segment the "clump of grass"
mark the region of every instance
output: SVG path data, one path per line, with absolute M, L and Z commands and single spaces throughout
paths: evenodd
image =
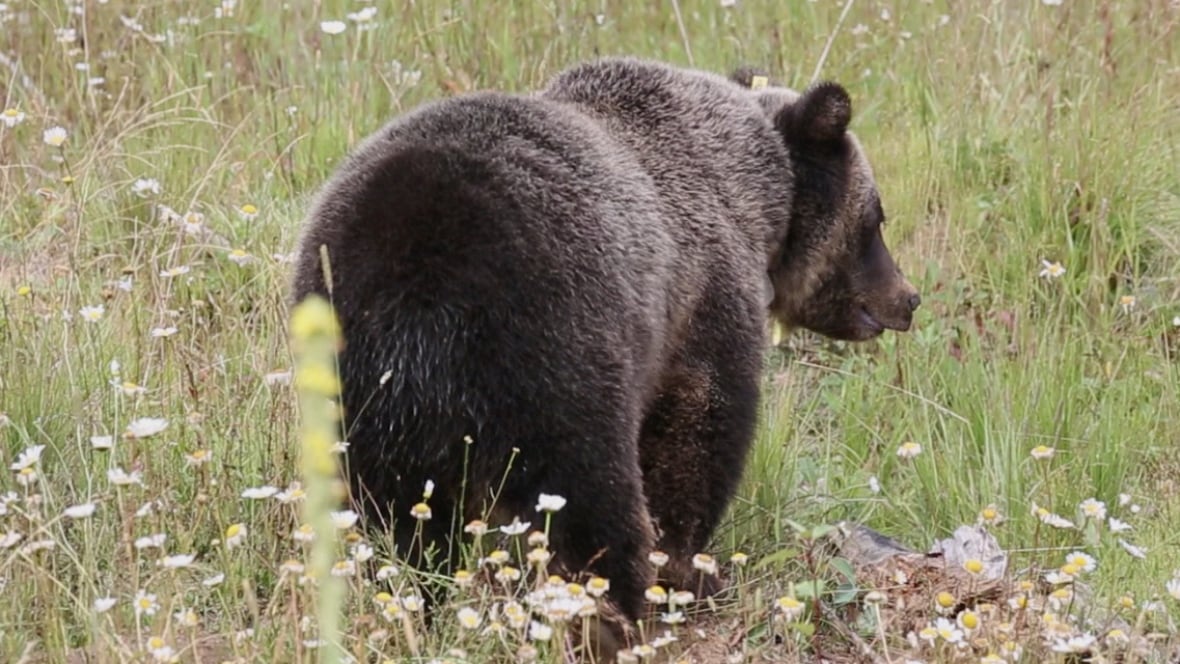
M 873 160 L 888 217 L 887 239 L 925 300 L 913 332 L 856 348 L 799 335 L 768 355 L 763 425 L 739 499 L 710 552 L 733 592 L 707 602 L 664 587 L 640 628 L 647 648 L 706 661 L 816 657 L 1008 661 L 1062 658 L 1081 648 L 1109 657 L 1151 662 L 1177 647 L 1180 506 L 1174 445 L 1180 429 L 1180 281 L 1176 124 L 1176 9 L 1170 3 L 852 3 L 812 2 L 681 0 L 678 15 L 661 3 L 410 3 L 400 6 L 181 0 L 131 9 L 126 3 L 5 4 L 0 12 L 6 38 L 0 72 L 0 449 L 10 470 L 0 481 L 0 578 L 4 591 L 0 660 L 308 661 L 341 647 L 340 659 L 560 662 L 564 635 L 598 617 L 583 614 L 601 582 L 549 579 L 542 527 L 468 523 L 455 576 L 405 567 L 386 543 L 357 529 L 356 515 L 303 471 L 313 459 L 296 441 L 337 442 L 298 424 L 317 410 L 293 390 L 286 295 L 290 253 L 308 197 L 350 147 L 393 115 L 431 98 L 477 89 L 529 90 L 568 63 L 598 54 L 634 53 L 726 72 L 740 63 L 766 65 L 787 85 L 806 86 L 829 42 L 821 75 L 846 84 L 857 107 L 854 128 Z M 820 544 L 832 523 L 857 520 L 922 550 L 963 524 L 981 524 L 1008 552 L 1010 593 L 983 602 L 962 594 L 923 598 L 918 621 L 902 623 L 897 607 L 910 585 L 870 583 Z M 429 627 L 421 610 L 426 596 L 442 598 Z M 343 589 L 336 608 L 320 594 L 335 585 Z

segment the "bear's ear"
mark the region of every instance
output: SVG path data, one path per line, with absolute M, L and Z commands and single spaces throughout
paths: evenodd
M 820 82 L 811 86 L 795 103 L 783 108 L 775 122 L 789 143 L 831 143 L 839 140 L 844 136 L 851 121 L 852 113 L 850 96 L 842 86 L 833 82 Z

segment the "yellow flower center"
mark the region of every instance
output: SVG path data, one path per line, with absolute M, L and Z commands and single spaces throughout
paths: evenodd
M 804 604 L 795 598 L 789 596 L 780 598 L 776 601 L 779 608 L 785 611 L 792 611 L 801 608 Z

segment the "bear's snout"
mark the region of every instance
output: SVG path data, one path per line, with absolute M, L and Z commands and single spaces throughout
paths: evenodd
M 911 327 L 914 313 L 919 307 L 921 303 L 921 297 L 917 290 L 903 277 L 891 295 L 881 299 L 878 310 L 871 313 L 881 327 L 901 332 L 907 332 Z

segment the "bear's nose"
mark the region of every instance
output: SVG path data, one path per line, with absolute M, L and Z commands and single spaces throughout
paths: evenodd
M 921 302 L 921 298 L 919 294 L 915 293 L 908 297 L 908 304 L 911 311 L 915 311 L 920 306 Z

